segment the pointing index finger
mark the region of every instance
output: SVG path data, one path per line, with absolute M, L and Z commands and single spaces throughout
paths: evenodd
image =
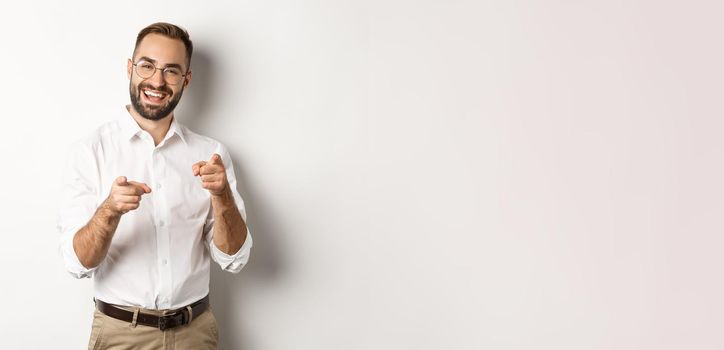
M 214 153 L 211 158 L 211 162 L 212 164 L 221 165 L 223 164 L 222 161 L 220 154 Z
M 149 193 L 151 192 L 151 188 L 147 185 L 144 183 L 137 182 L 133 181 L 129 181 L 128 183 L 133 186 L 139 189 L 144 193 Z

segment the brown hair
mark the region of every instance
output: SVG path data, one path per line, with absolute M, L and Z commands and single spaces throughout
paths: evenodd
M 178 26 L 169 23 L 159 22 L 150 25 L 144 28 L 138 33 L 133 54 L 135 57 L 135 52 L 142 39 L 146 36 L 153 33 L 162 35 L 172 39 L 181 40 L 186 48 L 187 60 L 187 66 L 190 66 L 190 62 L 193 50 L 193 45 L 186 30 Z

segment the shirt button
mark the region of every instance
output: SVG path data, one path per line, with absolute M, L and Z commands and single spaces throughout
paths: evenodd
M 163 220 L 160 220 L 159 222 L 159 226 L 163 227 L 165 224 Z
M 160 183 L 156 185 L 157 190 L 158 189 L 161 189 L 162 185 Z
M 165 259 L 163 259 L 162 262 L 163 265 L 166 265 L 167 264 L 167 260 Z

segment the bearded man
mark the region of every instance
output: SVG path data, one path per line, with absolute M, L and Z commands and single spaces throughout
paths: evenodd
M 141 30 L 137 37 L 134 52 L 127 64 L 131 104 L 120 110 L 116 119 L 103 125 L 70 147 L 57 225 L 61 235 L 60 248 L 68 271 L 77 278 L 92 277 L 96 304 L 88 349 L 217 349 L 218 327 L 209 303 L 210 261 L 218 263 L 223 270 L 237 274 L 249 260 L 252 241 L 246 222 L 245 204 L 237 191 L 233 165 L 227 149 L 218 141 L 192 132 L 175 119 L 174 110 L 192 79 L 190 64 L 193 47 L 187 31 L 173 24 L 155 23 Z

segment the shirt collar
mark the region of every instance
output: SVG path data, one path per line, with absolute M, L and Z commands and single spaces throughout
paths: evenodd
M 176 118 L 174 115 L 169 128 L 169 129 L 165 138 L 166 140 L 175 134 L 178 135 L 182 142 L 186 143 L 185 136 L 181 124 L 177 123 Z
M 138 135 L 142 130 L 138 124 L 130 113 L 128 105 L 127 107 L 123 107 L 125 111 L 119 119 L 121 130 L 124 140 L 130 140 L 134 136 Z M 164 136 L 164 141 L 174 135 L 174 134 L 178 135 L 183 142 L 186 143 L 185 136 L 181 124 L 177 123 L 175 116 L 174 116 L 169 127 L 169 129 L 165 137 Z

